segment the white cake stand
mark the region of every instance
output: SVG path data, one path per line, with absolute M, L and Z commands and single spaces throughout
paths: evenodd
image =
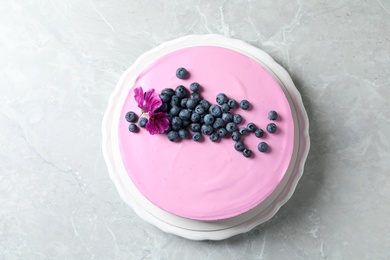
M 144 220 L 167 232 L 189 239 L 198 240 L 221 240 L 250 230 L 274 216 L 281 206 L 286 203 L 293 193 L 299 180 L 303 173 L 304 164 L 308 154 L 310 143 L 308 129 L 309 125 L 307 115 L 300 95 L 287 71 L 278 64 L 265 52 L 242 41 L 225 37 L 220 35 L 191 35 L 164 43 L 140 56 L 134 64 L 124 73 L 110 98 L 103 122 L 103 154 L 108 168 L 109 174 L 123 200 Z M 229 219 L 214 221 L 200 221 L 183 218 L 169 213 L 157 207 L 144 197 L 137 189 L 128 176 L 121 158 L 118 141 L 118 127 L 121 110 L 128 92 L 133 85 L 138 74 L 156 59 L 168 53 L 178 49 L 193 46 L 218 46 L 228 48 L 244 54 L 259 62 L 270 72 L 284 89 L 291 106 L 295 123 L 297 146 L 295 150 L 297 159 L 295 164 L 291 166 L 292 170 L 290 175 L 283 179 L 278 191 L 273 193 L 267 204 L 263 205 L 237 217 Z

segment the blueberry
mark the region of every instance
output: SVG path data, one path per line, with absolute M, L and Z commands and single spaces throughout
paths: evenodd
M 187 108 L 186 103 L 187 105 L 188 98 L 182 98 L 180 101 L 180 107 L 183 108 Z
M 166 103 L 170 101 L 171 97 L 172 96 L 167 95 L 169 94 L 161 93 L 159 96 L 163 103 L 164 101 Z
M 249 109 L 250 105 L 250 103 L 246 100 L 242 100 L 240 103 L 240 108 L 244 110 L 245 110 Z
M 179 141 L 180 138 L 178 132 L 173 130 L 169 132 L 168 133 L 168 139 L 173 142 Z
M 199 115 L 203 115 L 206 111 L 204 107 L 200 104 L 198 104 L 195 108 L 195 112 L 199 114 Z
M 209 109 L 209 113 L 213 116 L 216 117 L 220 117 L 222 115 L 222 111 L 220 106 L 216 105 L 211 105 Z
M 216 118 L 213 124 L 213 126 L 215 129 L 223 127 L 225 124 L 225 122 L 221 119 L 223 118 Z
M 209 110 L 210 106 L 210 103 L 206 100 L 200 100 L 199 103 L 200 104 L 203 106 L 206 111 Z
M 170 114 L 174 116 L 180 115 L 179 114 L 181 110 L 181 108 L 177 106 L 172 106 L 170 110 Z
M 219 128 L 218 130 L 218 134 L 221 138 L 226 137 L 228 132 L 227 131 L 225 128 Z
M 200 86 L 197 82 L 193 82 L 192 84 L 191 82 L 190 89 L 190 90 L 194 92 L 198 92 L 200 90 Z
M 247 134 L 247 128 L 243 127 L 242 126 L 239 130 L 239 132 L 242 136 L 243 135 Z
M 203 134 L 210 135 L 212 133 L 213 133 L 214 130 L 212 126 L 210 125 L 202 125 L 201 127 L 201 131 Z
M 187 96 L 187 92 L 188 92 L 186 88 L 183 85 L 179 85 L 175 90 L 176 97 L 177 95 L 180 98 L 185 98 Z
M 230 106 L 229 105 L 225 103 L 226 104 L 222 104 L 221 107 L 222 112 L 228 112 L 230 110 Z
M 191 121 L 194 122 L 198 122 L 200 120 L 201 116 L 200 115 L 196 113 L 192 113 L 191 116 Z
M 227 96 L 223 93 L 219 93 L 216 98 L 216 102 L 220 105 L 224 104 L 228 102 L 228 100 Z
M 166 88 L 162 90 L 161 93 L 163 93 L 169 96 L 173 96 L 175 93 L 175 91 L 171 88 Z
M 185 79 L 189 77 L 189 75 L 188 71 L 184 68 L 180 67 L 182 68 L 178 68 L 176 71 L 176 76 L 180 79 Z
M 200 141 L 202 137 L 201 133 L 200 132 L 196 132 L 192 135 L 192 139 L 195 141 Z
M 191 99 L 188 99 L 186 103 L 186 107 L 191 110 L 194 110 L 197 105 L 197 101 L 195 99 L 189 98 Z
M 178 132 L 179 136 L 183 139 L 186 139 L 190 137 L 190 134 L 187 129 L 182 128 L 182 130 L 181 128 Z
M 126 113 L 125 117 L 126 121 L 131 122 L 136 122 L 137 118 L 137 115 L 132 111 L 130 111 Z
M 242 121 L 242 116 L 239 114 L 234 114 L 233 118 L 233 122 L 236 124 L 240 124 Z
M 171 98 L 170 105 L 173 106 L 180 106 L 180 99 L 177 95 L 173 95 Z
M 239 132 L 238 131 L 234 131 L 231 136 L 232 140 L 237 142 L 238 141 L 240 140 L 241 136 Z
M 204 123 L 207 125 L 212 125 L 214 123 L 215 119 L 212 115 L 208 114 L 207 113 L 204 117 Z
M 246 157 L 251 157 L 252 155 L 252 151 L 249 149 L 247 148 L 243 150 L 243 155 Z
M 243 142 L 241 141 L 237 141 L 234 146 L 237 151 L 243 151 L 245 148 L 245 146 Z
M 268 115 L 268 119 L 272 120 L 276 120 L 278 116 L 277 112 L 273 110 L 272 110 L 270 111 L 269 111 Z
M 215 142 L 219 140 L 219 137 L 217 132 L 214 132 L 210 134 L 210 140 L 213 142 Z
M 179 131 L 182 127 L 182 125 L 172 125 L 171 128 L 172 130 Z
M 148 121 L 148 119 L 144 117 L 140 117 L 138 121 L 138 125 L 143 128 L 144 128 Z
M 236 107 L 236 101 L 233 99 L 229 99 L 227 103 L 230 107 L 232 109 Z
M 198 123 L 191 123 L 189 127 L 192 132 L 199 132 L 201 128 L 201 125 Z
M 191 123 L 191 121 L 189 120 L 182 120 L 182 126 L 185 127 L 189 126 Z
M 139 129 L 136 124 L 132 123 L 129 125 L 129 131 L 134 133 L 138 132 Z
M 196 93 L 191 93 L 190 95 L 190 99 L 192 99 L 196 101 L 198 103 L 201 99 L 201 98 L 200 94 Z
M 255 132 L 255 136 L 259 138 L 263 137 L 264 135 L 264 131 L 262 129 L 258 128 L 257 128 Z
M 255 132 L 257 128 L 257 126 L 253 123 L 249 123 L 247 126 L 248 131 L 251 132 Z
M 168 103 L 164 103 L 155 111 L 158 112 L 167 112 L 169 108 L 169 107 Z
M 184 120 L 190 120 L 191 116 L 191 111 L 187 109 L 182 109 L 179 113 L 179 117 Z
M 180 127 L 182 124 L 182 119 L 180 117 L 176 116 L 172 118 L 171 123 L 172 127 L 178 127 L 176 126 Z
M 235 123 L 231 122 L 230 122 L 226 124 L 226 130 L 231 133 L 232 133 L 237 130 L 237 127 Z
M 258 144 L 258 150 L 261 152 L 266 152 L 268 150 L 268 146 L 267 143 L 263 142 L 262 142 Z
M 269 133 L 275 133 L 277 129 L 277 128 L 276 124 L 272 123 L 271 123 L 267 125 L 267 128 L 266 128 Z
M 222 114 L 222 118 L 225 122 L 229 122 L 233 121 L 233 115 L 228 112 L 226 112 Z

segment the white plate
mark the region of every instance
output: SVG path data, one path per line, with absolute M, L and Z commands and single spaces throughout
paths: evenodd
M 242 41 L 225 37 L 220 35 L 190 35 L 164 43 L 140 56 L 134 64 L 124 73 L 110 98 L 103 122 L 103 153 L 111 179 L 116 186 L 121 197 L 141 218 L 166 232 L 194 240 L 217 240 L 224 239 L 237 234 L 246 232 L 271 218 L 278 210 L 292 195 L 303 172 L 304 164 L 309 150 L 310 142 L 308 131 L 309 124 L 307 115 L 300 95 L 287 71 L 278 64 L 265 52 Z M 138 191 L 128 176 L 121 158 L 118 141 L 118 127 L 121 110 L 128 92 L 132 86 L 137 76 L 142 70 L 156 59 L 181 47 L 202 46 L 218 46 L 228 48 L 244 54 L 261 63 L 278 81 L 285 91 L 293 111 L 293 116 L 298 130 L 295 139 L 298 140 L 296 150 L 297 162 L 292 167 L 291 174 L 286 176 L 267 202 L 246 213 L 234 218 L 215 221 L 201 221 L 182 218 L 164 211 L 153 204 Z

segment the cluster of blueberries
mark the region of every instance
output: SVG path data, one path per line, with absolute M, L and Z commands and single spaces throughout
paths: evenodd
M 187 139 L 191 138 L 195 141 L 201 141 L 203 135 L 207 135 L 213 143 L 222 138 L 230 137 L 235 143 L 234 147 L 237 151 L 242 152 L 245 157 L 252 157 L 252 151 L 243 144 L 241 137 L 249 133 L 254 133 L 256 137 L 260 138 L 264 135 L 264 131 L 253 123 L 248 123 L 246 127 L 237 127 L 243 122 L 242 115 L 230 112 L 238 106 L 244 110 L 250 109 L 250 104 L 247 100 L 243 100 L 238 103 L 233 99 L 229 99 L 223 92 L 216 96 L 216 104 L 211 104 L 207 100 L 203 99 L 199 93 L 200 89 L 200 85 L 195 82 L 190 85 L 190 91 L 181 84 L 176 89 L 168 88 L 162 90 L 160 97 L 163 103 L 158 110 L 167 113 L 170 124 L 169 129 L 165 132 L 169 140 L 176 143 L 182 139 Z M 188 72 L 183 68 L 179 68 L 176 72 L 176 76 L 182 80 L 188 77 Z M 275 133 L 277 129 L 276 123 L 269 123 L 265 129 L 270 133 Z M 268 148 L 267 142 L 260 142 L 257 149 L 261 152 L 266 152 Z M 270 111 L 267 116 L 271 120 L 276 120 L 278 115 L 275 111 Z M 145 127 L 148 118 L 142 117 L 138 121 L 139 127 Z M 137 132 L 137 126 L 132 123 L 128 129 L 132 132 Z M 129 112 L 126 116 L 126 120 L 130 122 L 134 115 Z

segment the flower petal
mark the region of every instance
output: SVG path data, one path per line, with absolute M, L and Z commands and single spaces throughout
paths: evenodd
M 137 103 L 138 103 L 138 107 L 142 109 L 143 109 L 145 99 L 144 98 L 144 93 L 142 87 L 137 87 L 139 88 L 135 88 L 134 91 L 135 94 L 134 97 Z
M 154 89 L 149 89 L 145 94 L 145 105 L 143 109 L 146 111 L 151 112 L 152 112 L 159 108 L 162 104 L 161 98 L 159 96 L 155 91 Z
M 148 122 L 145 127 L 146 129 L 151 135 L 164 133 L 169 127 L 169 122 L 168 117 L 167 119 L 168 114 L 161 112 L 153 113 L 155 112 L 150 112 L 149 114 L 150 118 L 149 118 Z

